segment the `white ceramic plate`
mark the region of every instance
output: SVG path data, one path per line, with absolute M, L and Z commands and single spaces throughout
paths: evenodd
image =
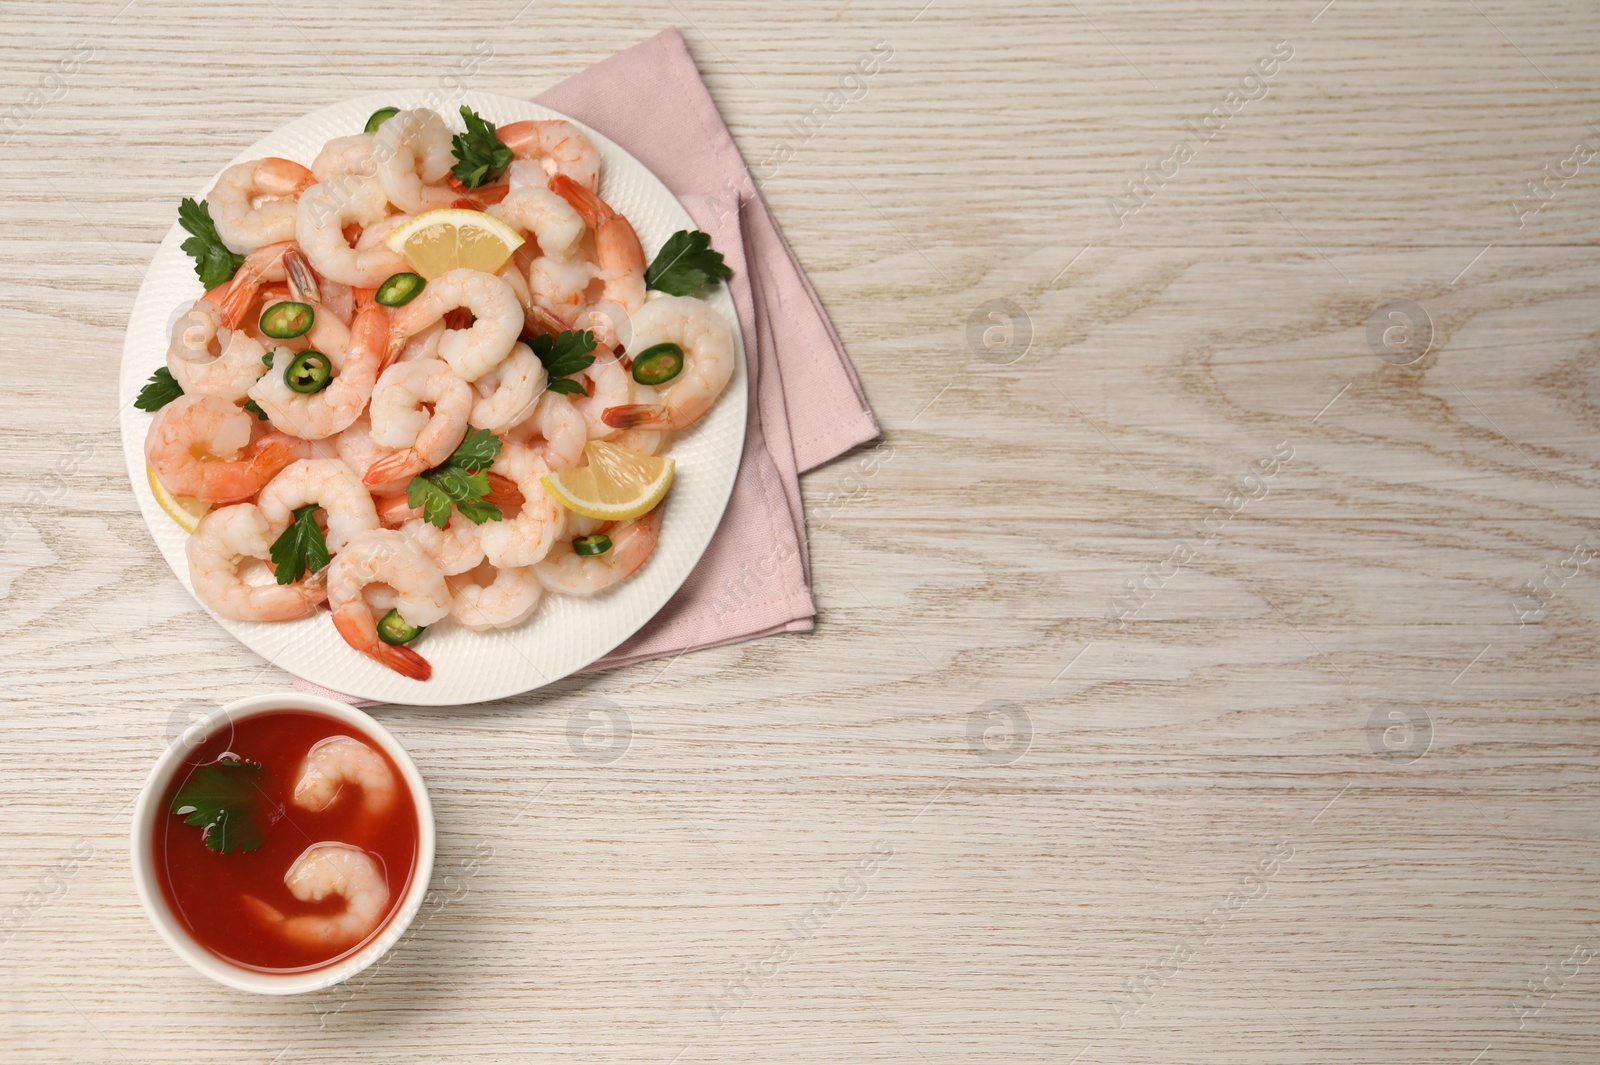
M 431 628 L 416 647 L 435 667 L 427 683 L 406 679 L 349 648 L 336 633 L 327 610 L 297 622 L 274 624 L 216 620 L 248 647 L 300 678 L 361 698 L 409 704 L 452 705 L 496 699 L 531 690 L 575 672 L 621 644 L 657 612 L 688 576 L 720 523 L 739 466 L 746 422 L 747 390 L 742 339 L 733 302 L 724 285 L 704 297 L 731 323 L 739 361 L 732 382 L 709 414 L 689 430 L 676 435 L 669 453 L 677 462 L 677 480 L 666 502 L 659 545 L 648 563 L 629 580 L 602 595 L 587 599 L 548 595 L 532 619 L 516 629 L 478 634 L 447 621 Z M 187 235 L 175 223 L 158 248 L 135 303 L 126 336 L 121 375 L 121 435 L 133 489 L 155 542 L 180 581 L 193 593 L 184 549 L 188 536 L 161 508 L 148 487 L 143 446 L 152 416 L 131 404 L 153 371 L 164 365 L 170 321 L 204 291 L 180 245 Z M 676 230 L 696 228 L 688 214 L 658 178 L 618 145 L 584 127 L 602 157 L 600 194 L 633 222 L 649 259 Z M 308 164 L 327 139 L 361 131 L 370 113 L 384 106 L 438 106 L 438 90 L 417 89 L 373 94 L 319 110 L 263 138 L 229 163 L 271 155 Z M 496 124 L 562 115 L 522 99 L 468 91 L 442 107 L 453 130 L 463 128 L 457 110 L 463 103 Z

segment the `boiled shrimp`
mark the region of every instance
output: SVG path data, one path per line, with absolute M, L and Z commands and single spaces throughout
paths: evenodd
M 551 471 L 542 458 L 533 449 L 512 444 L 502 448 L 492 468 L 494 472 L 511 480 L 523 496 L 523 504 L 515 514 L 508 514 L 500 521 L 487 523 L 480 527 L 479 536 L 487 557 L 494 565 L 504 567 L 528 566 L 542 560 L 563 532 L 565 510 L 550 494 L 540 480 Z
M 577 126 L 567 120 L 527 120 L 499 126 L 495 134 L 518 158 L 538 160 L 548 176 L 563 175 L 587 189 L 594 190 L 598 183 L 600 160 L 598 151 Z
M 396 449 L 391 454 L 375 460 L 362 479 L 368 486 L 380 485 L 423 472 L 448 458 L 465 436 L 475 397 L 472 387 L 457 377 L 446 363 L 437 359 L 397 363 L 385 370 L 373 391 L 369 416 L 372 441 L 381 447 Z
M 618 525 L 608 533 L 612 543 L 610 549 L 598 555 L 581 556 L 573 550 L 571 540 L 563 538 L 552 547 L 547 557 L 534 567 L 538 579 L 548 592 L 578 596 L 591 596 L 606 590 L 630 576 L 642 566 L 657 546 L 662 509 L 658 507 L 641 517 Z
M 313 186 L 300 195 L 296 217 L 295 239 L 319 274 L 342 284 L 358 287 L 376 287 L 393 274 L 411 269 L 405 260 L 381 243 L 359 250 L 351 246 L 344 234 L 344 227 L 351 222 L 366 228 L 386 218 L 389 202 L 379 179 L 342 175 Z
M 368 814 L 381 814 L 394 804 L 397 794 L 396 781 L 388 763 L 382 755 L 363 742 L 347 735 L 325 737 L 313 745 L 303 759 L 293 793 L 293 801 L 296 806 L 312 812 L 319 812 L 328 808 L 347 787 L 359 789 L 363 808 Z
M 202 297 L 174 322 L 167 357 L 167 368 L 184 393 L 208 395 L 231 402 L 243 400 L 254 383 L 267 369 L 262 359 L 265 347 L 242 330 L 229 332 L 222 327 L 218 306 Z
M 702 301 L 693 297 L 661 296 L 648 302 L 633 315 L 633 335 L 628 350 L 634 356 L 654 345 L 669 341 L 682 349 L 685 366 L 677 377 L 657 387 L 660 397 L 656 402 L 612 407 L 603 411 L 603 422 L 613 427 L 682 430 L 705 414 L 727 386 L 735 368 L 735 355 L 731 330 L 727 320 Z
M 390 890 L 382 867 L 367 851 L 339 842 L 317 842 L 308 847 L 288 869 L 283 880 L 293 896 L 300 901 L 319 903 L 336 896 L 344 900 L 344 910 L 336 914 L 307 914 L 290 917 L 258 898 L 250 894 L 244 897 L 258 918 L 295 943 L 309 947 L 334 948 L 356 944 L 376 929 L 389 909 Z
M 473 426 L 496 432 L 525 419 L 533 412 L 547 383 L 547 373 L 542 363 L 527 345 L 517 342 L 508 358 L 471 384 L 476 396 L 470 419 Z
M 587 423 L 568 395 L 545 390 L 540 396 L 532 414 L 512 426 L 506 433 L 507 439 L 516 443 L 533 447 L 552 471 L 575 466 L 582 460 L 588 433 Z
M 326 544 L 330 552 L 337 554 L 358 534 L 379 528 L 379 520 L 370 494 L 352 470 L 338 458 L 300 459 L 271 480 L 262 490 L 256 502 L 262 513 L 278 532 L 282 532 L 294 519 L 294 510 L 309 505 L 317 505 L 326 515 Z
M 361 534 L 334 558 L 328 570 L 327 588 L 336 630 L 351 647 L 391 669 L 414 680 L 428 680 L 433 667 L 411 647 L 384 643 L 379 639 L 369 595 L 385 595 L 408 625 L 427 626 L 447 616 L 452 601 L 441 570 L 415 542 L 390 529 Z
M 349 427 L 364 411 L 372 395 L 389 337 L 389 320 L 383 308 L 375 306 L 357 316 L 351 328 L 348 348 L 343 352 L 324 351 L 336 371 L 328 385 L 315 393 L 298 393 L 288 386 L 283 367 L 275 361 L 275 370 L 261 378 L 251 390 L 250 395 L 267 414 L 273 425 L 304 439 L 317 440 L 332 436 Z
M 452 514 L 445 529 L 441 529 L 419 517 L 406 520 L 400 527 L 401 534 L 416 542 L 447 578 L 462 573 L 479 565 L 485 558 L 479 535 L 480 526 L 458 512 Z
M 354 175 L 362 177 L 375 176 L 377 171 L 373 155 L 375 134 L 361 133 L 332 139 L 326 142 L 313 161 L 310 170 L 316 182 L 321 183 L 342 175 Z
M 544 590 L 532 567 L 501 567 L 485 564 L 450 582 L 454 595 L 452 616 L 473 631 L 508 628 L 524 622 L 540 604 Z
M 488 213 L 503 220 L 536 240 L 542 254 L 558 261 L 565 261 L 571 257 L 584 235 L 585 221 L 578 211 L 562 197 L 542 186 L 525 186 L 510 192 L 501 203 L 490 208 Z
M 601 354 L 581 375 L 588 383 L 586 395 L 572 397 L 573 405 L 584 418 L 590 439 L 609 439 L 617 434 L 618 429 L 606 421 L 604 415 L 607 410 L 634 404 L 638 396 L 637 387 L 629 371 L 616 356 Z
M 543 311 L 557 326 L 557 332 L 573 325 L 582 309 L 586 292 L 596 276 L 596 266 L 579 255 L 564 261 L 540 254 L 531 261 L 528 268 L 528 281 L 535 306 Z
M 363 478 L 376 461 L 393 453 L 394 449 L 384 448 L 371 439 L 369 418 L 364 414 L 347 428 L 338 434 L 335 441 L 338 456 L 359 478 Z M 409 477 L 369 486 L 369 490 L 376 495 L 391 495 L 405 490 Z
M 526 273 L 520 269 L 515 261 L 508 261 L 496 275 L 511 288 L 523 313 L 522 335 L 536 335 L 548 331 L 544 327 L 544 323 L 553 320 L 534 304 L 531 288 L 528 283 Z M 552 334 L 558 334 L 562 327 L 558 324 Z
M 385 242 L 394 229 L 410 221 L 414 216 L 408 212 L 389 215 L 363 228 L 353 245 L 357 253 L 367 252 L 381 246 L 386 246 Z
M 246 254 L 266 245 L 293 239 L 295 234 L 296 198 L 316 181 L 311 170 L 287 159 L 271 157 L 230 166 L 221 174 L 206 200 L 217 234 L 228 249 L 236 254 Z
M 350 285 L 327 278 L 322 278 L 319 286 L 322 299 L 322 305 L 332 313 L 340 322 L 347 326 L 352 322 L 355 314 L 362 307 L 356 307 L 355 290 Z
M 398 356 L 392 361 L 405 362 L 439 358 L 439 343 L 449 326 L 441 319 L 406 340 Z
M 269 560 L 271 544 L 277 534 L 256 504 L 240 503 L 208 512 L 187 542 L 186 549 L 192 586 L 199 600 L 216 613 L 235 620 L 273 622 L 294 620 L 312 614 L 326 597 L 323 575 L 312 575 L 295 584 L 249 583 L 240 575 L 240 566 L 249 560 Z
M 455 161 L 452 151 L 452 135 L 441 117 L 432 110 L 421 108 L 402 111 L 385 121 L 374 136 L 372 156 L 376 163 L 378 177 L 389 201 L 403 211 L 413 213 L 451 207 L 458 195 L 451 189 L 437 185 L 450 171 Z
M 231 503 L 251 498 L 280 471 L 300 456 L 301 441 L 280 433 L 269 433 L 251 441 L 258 419 L 230 402 L 206 395 L 184 395 L 158 411 L 147 436 L 146 457 L 164 486 L 174 494 L 191 496 L 214 503 Z
M 642 247 L 632 224 L 589 189 L 559 173 L 550 182 L 551 189 L 571 205 L 594 232 L 595 256 L 603 286 L 600 296 L 580 319 L 577 327 L 593 330 L 603 345 L 608 347 L 618 343 L 618 323 L 644 305 L 646 293 L 646 261 Z M 621 313 L 598 305 L 607 300 L 621 308 Z
M 394 338 L 391 342 L 391 356 L 398 355 L 407 340 L 443 319 L 448 311 L 466 307 L 476 320 L 464 330 L 447 329 L 439 339 L 438 354 L 463 381 L 471 382 L 489 372 L 507 356 L 520 335 L 524 320 L 523 310 L 509 284 L 493 275 L 460 267 L 430 281 L 420 295 L 399 310 L 394 317 Z

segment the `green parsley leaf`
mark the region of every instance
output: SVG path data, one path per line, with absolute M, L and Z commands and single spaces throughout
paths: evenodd
M 413 478 L 408 487 L 409 506 L 423 508 L 423 518 L 442 530 L 448 523 L 452 508 L 476 523 L 502 520 L 503 516 L 498 507 L 482 500 L 491 490 L 485 470 L 492 464 L 504 443 L 490 431 L 469 427 L 463 441 L 445 462 Z
M 203 285 L 209 290 L 231 279 L 246 257 L 231 252 L 223 243 L 217 233 L 206 202 L 185 198 L 179 204 L 179 225 L 193 236 L 182 243 L 181 249 L 195 259 L 195 270 Z
M 432 482 L 455 501 L 472 501 L 479 500 L 490 492 L 490 487 L 486 472 L 481 470 L 471 471 L 447 465 L 429 471 Z
M 154 372 L 149 380 L 142 388 L 133 405 L 138 409 L 153 412 L 185 394 L 174 378 L 168 368 L 162 367 Z
M 544 366 L 550 379 L 548 387 L 553 391 L 573 395 L 586 395 L 585 390 L 577 382 L 561 380 L 592 365 L 596 358 L 590 353 L 596 348 L 596 341 L 593 332 L 585 330 L 580 332 L 564 331 L 554 337 L 544 333 L 526 341 Z
M 732 277 L 732 271 L 724 262 L 722 254 L 711 249 L 709 235 L 701 231 L 682 230 L 672 234 L 646 271 L 646 286 L 677 296 L 693 295 L 707 285 Z
M 287 528 L 271 545 L 270 556 L 276 567 L 275 574 L 277 583 L 281 585 L 294 583 L 307 574 L 314 574 L 330 563 L 331 557 L 322 531 L 315 520 L 316 504 L 299 507 L 294 512 L 294 519 Z
M 243 405 L 243 409 L 255 414 L 259 420 L 264 421 L 269 420 L 266 412 L 252 399 L 247 399 Z
M 425 474 L 419 474 L 412 479 L 408 486 L 408 504 L 412 507 L 422 507 L 424 519 L 442 530 L 448 523 L 454 502 L 448 494 Z
M 261 846 L 263 821 L 260 806 L 264 796 L 259 787 L 264 768 L 258 763 L 228 757 L 196 769 L 174 798 L 171 813 L 185 816 L 185 824 L 203 827 L 202 840 L 209 849 L 225 854 L 234 851 L 255 851 Z
M 503 442 L 489 430 L 476 429 L 469 426 L 468 431 L 462 442 L 442 465 L 475 471 L 487 469 L 492 465 L 503 446 Z
M 482 500 L 491 490 L 485 471 L 471 471 L 444 465 L 414 477 L 408 487 L 408 503 L 413 507 L 422 507 L 424 519 L 442 529 L 449 523 L 452 507 L 476 523 L 502 520 L 503 516 L 498 507 Z
M 579 382 L 568 379 L 557 379 L 549 381 L 547 388 L 551 391 L 569 395 L 588 396 L 587 392 Z
M 475 523 L 481 525 L 488 521 L 503 521 L 503 514 L 497 505 L 479 500 L 469 500 L 458 500 L 455 507 L 464 516 Z
M 273 368 L 274 352 L 269 350 L 261 356 L 261 360 L 265 366 L 269 369 Z
M 495 126 L 480 117 L 467 106 L 462 106 L 459 111 L 466 125 L 466 132 L 455 135 L 452 139 L 452 150 L 457 162 L 452 168 L 454 175 L 468 187 L 475 188 L 496 178 L 513 160 L 514 152 L 497 138 Z

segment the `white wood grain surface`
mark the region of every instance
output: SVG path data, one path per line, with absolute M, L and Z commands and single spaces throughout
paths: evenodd
M 1289 2 L 858 0 L 776 6 L 705 0 L 573 6 L 506 0 L 448 6 L 28 2 L 0 3 L 0 685 L 0 1060 L 258 1063 L 375 1061 L 1071 1063 L 1578 1063 L 1600 1056 L 1600 758 L 1600 559 L 1600 168 L 1595 54 L 1600 10 L 1575 0 L 1293 0 Z M 140 275 L 177 204 L 243 144 L 303 112 L 358 93 L 448 77 L 476 41 L 493 42 L 472 87 L 528 95 L 672 23 L 681 28 L 750 163 L 786 157 L 763 188 L 836 321 L 886 428 L 885 439 L 805 478 L 820 621 L 816 632 L 621 669 L 488 706 L 383 712 L 429 778 L 440 826 L 437 904 L 374 974 L 333 992 L 281 1002 L 212 987 L 163 947 L 137 907 L 125 858 L 129 803 L 157 753 L 195 710 L 289 684 L 207 620 L 159 559 L 132 503 L 114 433 L 116 358 Z M 1431 349 L 1410 364 L 1403 326 L 1373 348 L 1368 321 L 1391 301 L 1411 301 L 1431 320 Z M 879 41 L 893 57 L 805 139 L 792 132 Z M 588 712 L 625 713 L 627 745 L 583 749 Z M 1227 118 L 1204 144 L 1184 125 L 1220 106 Z M 1279 41 L 1293 57 L 1247 79 Z

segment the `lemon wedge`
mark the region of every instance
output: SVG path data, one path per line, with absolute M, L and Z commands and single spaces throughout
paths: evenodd
M 192 534 L 196 531 L 201 520 L 211 509 L 211 503 L 193 497 L 173 495 L 159 479 L 154 469 L 147 462 L 147 479 L 155 498 L 168 515 L 174 519 L 187 533 Z
M 490 273 L 498 272 L 524 240 L 514 229 L 499 219 L 480 211 L 451 208 L 424 212 L 397 228 L 384 240 L 387 246 L 406 260 L 415 271 L 430 281 L 453 269 L 464 268 Z
M 591 441 L 585 447 L 586 465 L 558 471 L 542 478 L 542 482 L 555 498 L 571 510 L 591 518 L 620 521 L 639 517 L 654 508 L 666 494 L 674 479 L 675 464 L 672 459 L 648 455 L 602 441 Z

